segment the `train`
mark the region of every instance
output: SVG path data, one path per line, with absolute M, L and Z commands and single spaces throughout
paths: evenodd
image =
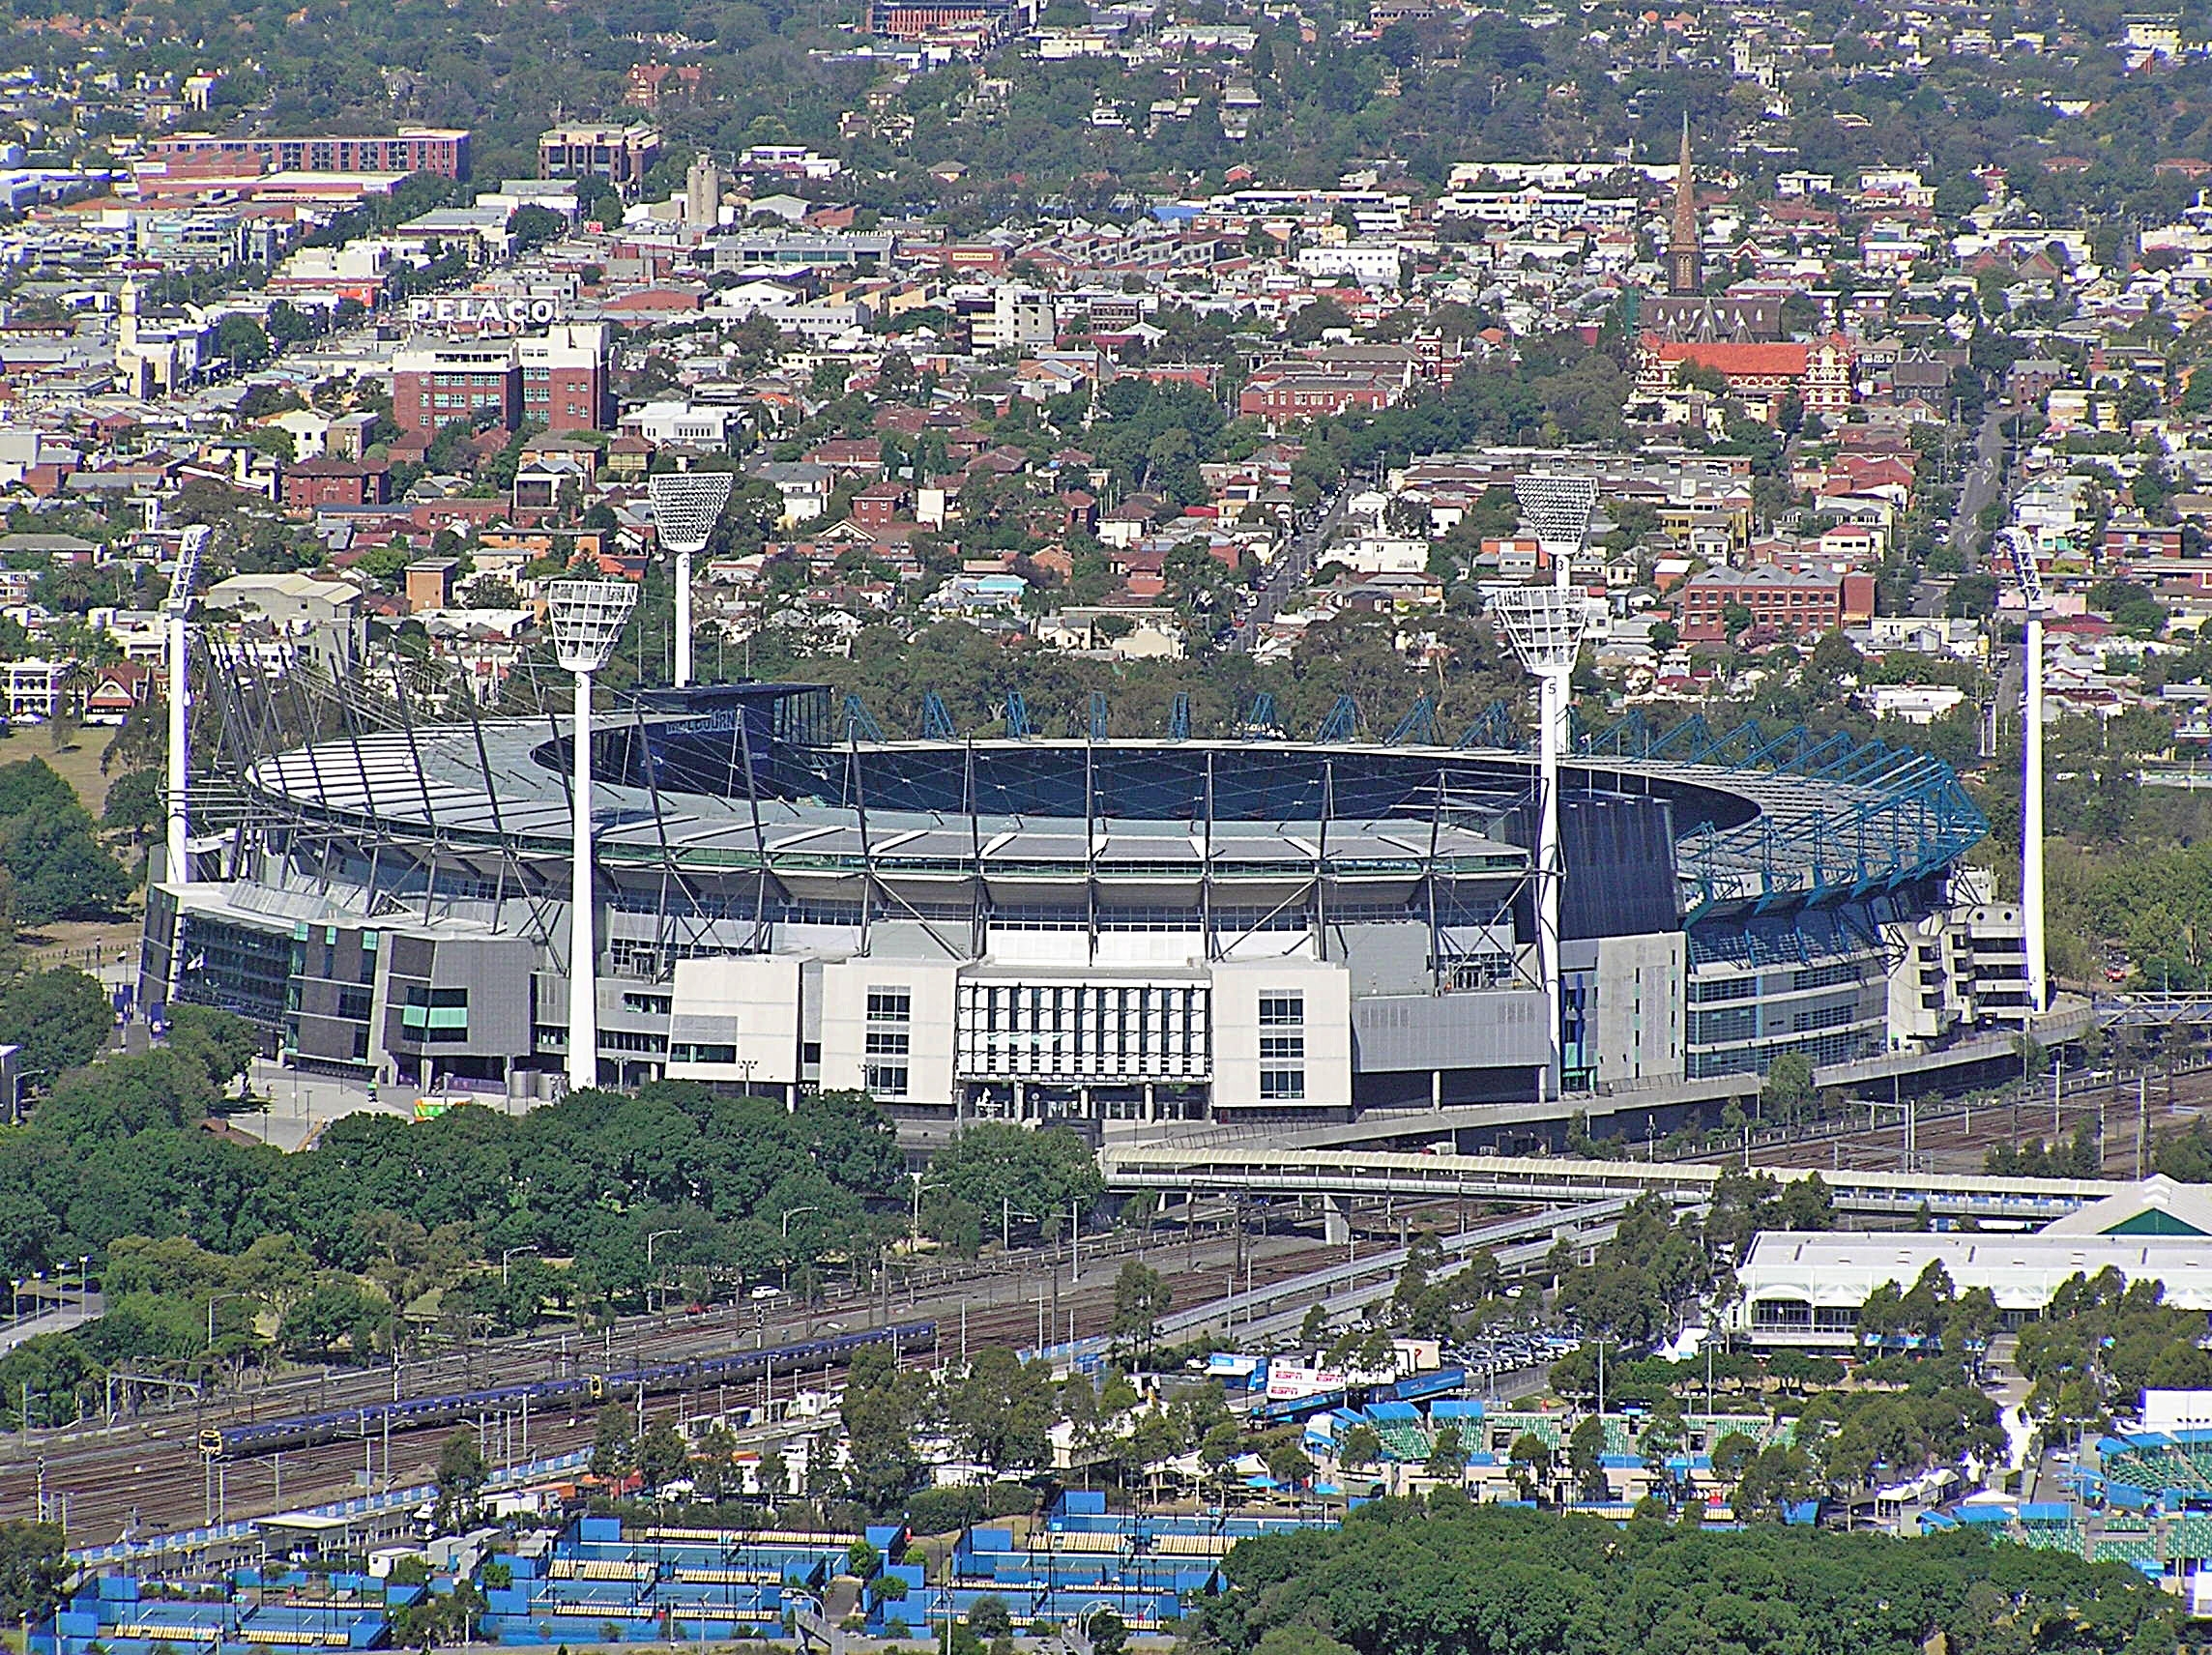
M 247 1457 L 385 1433 L 415 1430 L 533 1408 L 587 1407 L 614 1396 L 690 1390 L 715 1384 L 748 1382 L 770 1375 L 826 1370 L 842 1364 L 860 1349 L 888 1344 L 896 1356 L 936 1348 L 936 1322 L 918 1321 L 718 1357 L 697 1357 L 531 1382 L 364 1404 L 300 1416 L 207 1428 L 200 1435 L 200 1450 L 211 1459 Z

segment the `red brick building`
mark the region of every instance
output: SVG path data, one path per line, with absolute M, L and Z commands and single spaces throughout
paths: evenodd
M 666 107 L 691 104 L 700 101 L 705 91 L 706 73 L 704 66 L 697 64 L 672 65 L 658 60 L 631 67 L 626 75 L 626 102 L 633 107 L 655 113 Z
M 1635 392 L 1640 401 L 1658 401 L 1682 383 L 1682 370 L 1690 366 L 1720 374 L 1730 393 L 1739 398 L 1755 416 L 1771 421 L 1788 393 L 1795 391 L 1806 410 L 1830 417 L 1847 412 L 1853 398 L 1852 353 L 1849 343 L 1839 337 L 1806 343 L 1762 343 L 1725 341 L 1671 340 L 1646 333 L 1640 343 Z
M 203 161 L 224 158 L 252 162 L 255 173 L 267 169 L 342 174 L 430 173 L 451 179 L 465 179 L 469 174 L 471 131 L 464 129 L 411 128 L 390 136 L 329 135 L 227 137 L 204 134 L 187 134 L 153 139 L 148 151 L 153 160 L 190 160 Z
M 1372 410 L 1391 406 L 1404 394 L 1404 386 L 1362 374 L 1338 374 L 1321 370 L 1284 369 L 1258 373 L 1239 390 L 1237 414 L 1265 419 L 1271 427 L 1287 422 L 1337 416 L 1354 408 Z
M 327 506 L 355 507 L 385 504 L 389 497 L 389 474 L 385 469 L 316 457 L 286 466 L 281 477 L 281 500 L 286 508 L 310 508 Z
M 886 478 L 873 483 L 853 498 L 852 520 L 866 528 L 883 528 L 897 520 L 909 510 L 910 492 L 904 485 Z
M 1874 575 L 1860 570 L 1837 574 L 1813 571 L 1796 572 L 1771 564 L 1742 568 L 1715 568 L 1690 578 L 1680 588 L 1681 635 L 1688 642 L 1718 642 L 1727 639 L 1730 612 L 1738 607 L 1750 614 L 1753 627 L 1768 627 L 1782 637 L 1814 638 L 1873 614 Z

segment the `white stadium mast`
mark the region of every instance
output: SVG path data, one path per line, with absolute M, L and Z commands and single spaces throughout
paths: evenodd
M 1560 900 L 1563 872 L 1560 854 L 1558 778 L 1564 706 L 1586 619 L 1581 596 L 1557 584 L 1506 588 L 1495 594 L 1491 604 L 1519 660 L 1539 681 L 1539 798 L 1536 855 L 1539 967 L 1549 1009 L 1547 1075 L 1552 1099 L 1562 1091 Z
M 675 616 L 675 686 L 689 687 L 692 676 L 691 575 L 693 557 L 705 548 L 732 494 L 735 476 L 722 470 L 655 474 L 647 480 L 657 538 L 674 554 Z
M 575 676 L 575 704 L 572 732 L 572 868 L 568 974 L 569 998 L 567 1072 L 570 1089 L 597 1085 L 597 1002 L 592 784 L 592 676 L 605 665 L 636 602 L 637 589 L 627 582 L 555 581 L 546 590 L 558 664 Z
M 167 711 L 165 878 L 172 883 L 189 883 L 189 623 L 201 555 L 214 535 L 213 527 L 195 524 L 184 530 L 178 561 L 162 609 L 166 625 L 167 670 Z
M 2023 769 L 2022 815 L 2022 894 L 2026 980 L 2031 1011 L 2038 1015 L 2049 1008 L 2047 967 L 2044 859 L 2044 624 L 2048 607 L 2032 536 L 2015 527 L 2001 531 L 2025 601 Z

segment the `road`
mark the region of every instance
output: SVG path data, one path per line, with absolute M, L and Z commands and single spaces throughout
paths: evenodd
M 2005 469 L 2005 447 L 2002 432 L 2002 412 L 1994 408 L 1986 413 L 1974 438 L 1973 457 L 1962 479 L 1959 496 L 1951 520 L 1947 542 L 1959 557 L 1963 568 L 1970 572 L 1976 567 L 1974 542 L 1980 532 L 1978 517 L 1985 507 L 2001 497 Z M 1948 580 L 1921 580 L 1914 589 L 1911 607 L 1916 616 L 1935 618 L 1943 614 L 1949 587 Z
M 104 1310 L 103 1296 L 98 1292 L 72 1292 L 65 1287 L 46 1290 L 46 1296 L 35 1302 L 53 1306 L 31 1315 L 16 1317 L 0 1323 L 0 1354 L 10 1350 L 33 1338 L 67 1332 L 101 1317 Z
M 1236 627 L 1236 648 L 1247 653 L 1254 649 L 1266 625 L 1273 619 L 1287 599 L 1305 585 L 1318 556 L 1343 519 L 1353 489 L 1348 481 L 1311 530 L 1293 536 L 1255 591 L 1255 599 Z
M 1999 497 L 2002 487 L 2005 459 L 2001 411 L 1994 407 L 1986 413 L 1976 435 L 1973 461 L 1965 475 L 1951 527 L 1950 543 L 1966 560 L 1966 567 L 1972 568 L 1972 540 L 1979 528 L 1978 519 L 1982 508 Z
M 237 1110 L 226 1118 L 232 1132 L 290 1151 L 307 1147 L 333 1120 L 357 1113 L 381 1113 L 410 1119 L 421 1089 L 391 1084 L 372 1089 L 365 1080 L 310 1074 L 265 1058 L 255 1058 L 247 1075 L 250 1090 L 266 1107 Z M 477 1103 L 491 1109 L 527 1107 L 521 1101 L 510 1105 L 505 1097 L 455 1093 L 452 1101 Z

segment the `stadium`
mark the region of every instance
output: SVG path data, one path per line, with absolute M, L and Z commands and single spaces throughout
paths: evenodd
M 750 684 L 632 693 L 594 717 L 597 1075 L 610 1086 L 679 1077 L 774 1097 L 813 1088 L 869 1089 L 917 1132 L 976 1118 L 1071 1122 L 1344 1120 L 1365 1110 L 1521 1103 L 1520 1120 L 1717 1109 L 1790 1052 L 1824 1068 L 1945 1043 L 2026 1016 L 2018 912 L 1977 900 L 1962 860 L 1988 826 L 1946 766 L 1914 753 L 1744 725 L 1718 736 L 1699 717 L 1655 735 L 1638 718 L 1576 739 L 1562 767 L 1559 1025 L 1555 1052 L 1536 945 L 1535 757 L 1515 747 L 1503 705 L 1450 742 L 1424 700 L 1383 740 L 1359 740 L 1349 701 L 1303 737 L 1282 731 L 1263 704 L 1234 739 L 1151 738 L 1113 734 L 1100 697 L 1084 739 L 1039 739 L 1015 694 L 990 736 L 962 736 L 931 696 L 917 740 L 888 739 L 859 704 L 814 684 Z M 566 719 L 480 715 L 474 697 L 404 664 L 337 670 L 300 654 L 276 661 L 212 638 L 195 720 L 189 879 L 162 870 L 149 900 L 142 998 L 227 1006 L 303 1067 L 522 1101 L 555 1095 L 569 1065 L 570 737 Z

